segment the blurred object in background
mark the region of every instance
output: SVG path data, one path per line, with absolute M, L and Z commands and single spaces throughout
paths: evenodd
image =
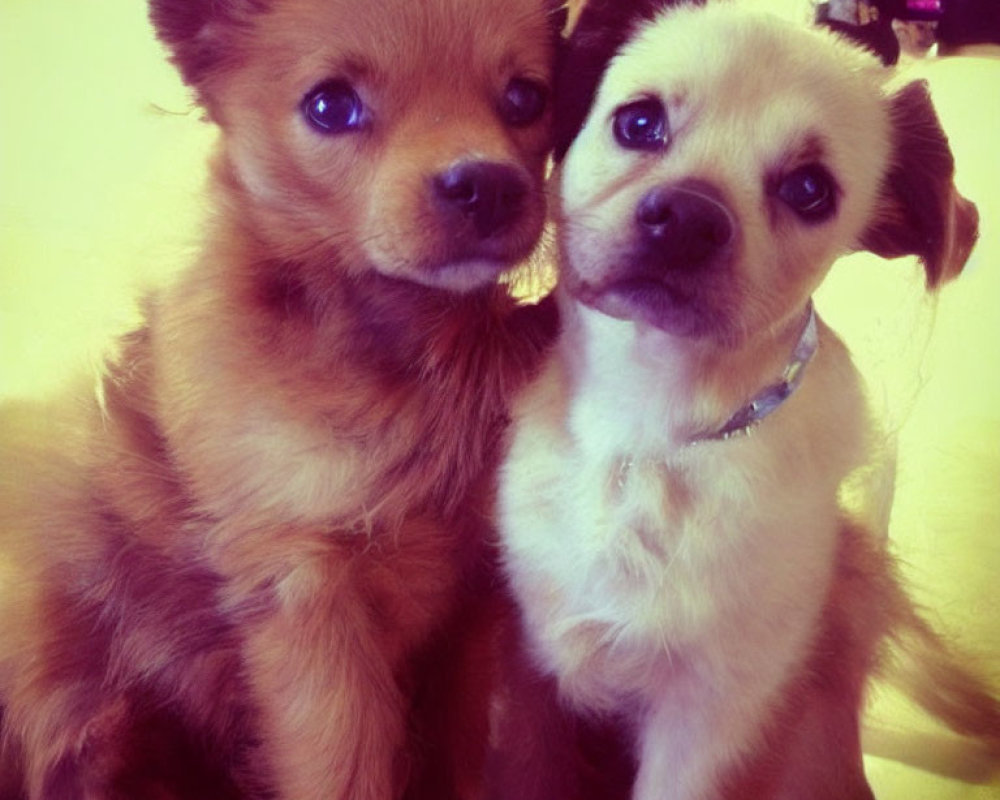
M 944 11 L 938 23 L 936 34 L 939 56 L 953 53 L 959 48 L 967 45 L 988 44 L 1000 44 L 1000 2 L 996 0 L 942 0 Z
M 947 0 L 897 0 L 885 6 L 887 11 L 891 10 L 895 18 L 906 21 L 936 22 L 941 19 Z
M 901 54 L 914 58 L 920 58 L 930 54 L 936 43 L 936 35 L 937 21 L 892 19 L 892 28 L 900 47 Z
M 943 13 L 945 0 L 901 0 L 893 10 L 894 15 L 891 23 L 902 53 L 917 58 L 930 54 L 937 41 L 937 27 Z
M 846 36 L 875 53 L 887 65 L 896 64 L 901 52 L 913 58 L 928 55 L 936 44 L 939 56 L 951 54 L 961 47 L 980 44 L 1000 44 L 1000 0 L 827 0 L 816 5 L 814 21 Z
M 844 35 L 873 52 L 887 65 L 896 64 L 900 53 L 900 45 L 893 30 L 892 23 L 895 8 L 905 5 L 905 0 L 884 0 L 880 2 L 873 0 L 829 0 L 816 5 L 815 22 Z

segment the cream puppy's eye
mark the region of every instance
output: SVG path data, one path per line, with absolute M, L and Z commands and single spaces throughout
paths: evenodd
M 658 99 L 646 98 L 622 106 L 615 112 L 613 120 L 613 130 L 617 142 L 626 149 L 655 150 L 665 146 L 668 134 L 666 109 Z
M 832 177 L 825 168 L 817 164 L 809 164 L 795 169 L 786 175 L 779 184 L 777 193 L 781 200 L 803 220 L 812 223 L 822 222 L 831 217 L 836 209 L 836 186 Z
M 314 87 L 304 98 L 301 105 L 302 113 L 309 124 L 320 133 L 332 135 L 355 131 L 362 127 L 365 121 L 365 107 L 357 93 L 350 84 L 342 80 L 329 80 Z
M 502 118 L 508 124 L 515 127 L 522 127 L 532 124 L 540 118 L 545 109 L 548 98 L 548 93 L 545 87 L 535 81 L 522 78 L 515 78 L 510 81 L 501 99 L 499 111 Z

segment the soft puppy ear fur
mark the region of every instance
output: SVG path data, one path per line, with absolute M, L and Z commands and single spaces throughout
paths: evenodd
M 975 205 L 961 196 L 953 186 L 954 162 L 947 139 L 934 110 L 926 82 L 916 81 L 907 85 L 890 98 L 890 115 L 894 139 L 892 164 L 884 180 L 873 223 L 861 237 L 861 247 L 881 256 L 891 258 L 906 255 L 917 255 L 925 267 L 927 287 L 933 288 L 958 275 L 969 257 L 978 235 L 978 213 Z
M 246 24 L 252 15 L 266 11 L 271 0 L 149 0 L 150 19 L 159 38 L 170 50 L 173 62 L 178 69 L 185 83 L 196 88 L 223 62 L 228 51 L 227 34 L 242 24 Z
M 558 0 L 554 0 L 549 16 L 551 28 L 556 37 L 557 45 L 561 46 L 563 36 L 565 35 L 570 13 L 570 8 L 568 4 Z

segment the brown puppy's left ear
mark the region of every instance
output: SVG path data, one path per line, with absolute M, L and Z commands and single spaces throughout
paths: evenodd
M 148 0 L 149 16 L 158 37 L 170 50 L 173 61 L 185 82 L 198 90 L 209 74 L 230 56 L 228 34 L 245 24 L 255 14 L 264 12 L 269 7 L 269 0 Z
M 933 288 L 958 275 L 964 266 L 978 237 L 978 213 L 975 205 L 958 194 L 953 182 L 954 161 L 947 139 L 934 110 L 926 82 L 917 81 L 907 85 L 891 98 L 890 112 L 893 132 L 892 163 L 884 181 L 874 220 L 861 238 L 862 247 L 886 258 L 915 254 L 920 258 L 925 268 L 927 287 Z

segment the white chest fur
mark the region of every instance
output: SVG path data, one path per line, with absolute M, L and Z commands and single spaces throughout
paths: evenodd
M 800 391 L 749 437 L 690 445 L 676 439 L 690 400 L 662 369 L 652 374 L 631 354 L 608 352 L 612 340 L 631 348 L 630 337 L 603 338 L 602 352 L 561 350 L 517 410 L 515 435 L 501 487 L 500 507 L 507 562 L 539 667 L 558 676 L 563 700 L 588 710 L 638 705 L 646 722 L 639 743 L 655 755 L 643 759 L 635 797 L 664 797 L 659 774 L 669 770 L 679 798 L 697 797 L 711 779 L 718 754 L 728 760 L 752 744 L 753 732 L 789 669 L 804 657 L 828 587 L 837 530 L 837 487 L 857 452 L 860 415 L 849 408 L 833 409 L 826 397 L 855 397 L 852 391 L 828 392 L 831 352 L 819 355 Z M 824 431 L 824 426 L 839 415 L 839 429 Z M 839 343 L 833 341 L 832 357 L 840 355 Z

